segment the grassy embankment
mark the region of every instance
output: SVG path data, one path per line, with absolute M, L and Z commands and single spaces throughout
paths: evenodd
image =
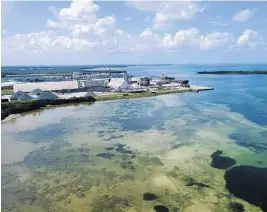
M 22 113 L 40 109 L 51 105 L 60 105 L 78 103 L 82 103 L 98 101 L 112 100 L 125 99 L 136 98 L 149 97 L 167 94 L 173 93 L 192 92 L 192 89 L 188 88 L 183 88 L 185 89 L 175 89 L 159 90 L 156 92 L 131 93 L 115 93 L 111 95 L 101 95 L 94 97 L 84 97 L 67 99 L 45 100 L 21 101 L 2 102 L 1 105 L 1 120 L 2 120 L 9 116 L 9 115 Z
M 126 99 L 137 98 L 150 97 L 162 95 L 174 93 L 192 92 L 193 90 L 189 88 L 185 88 L 181 89 L 174 89 L 158 90 L 155 92 L 151 92 L 133 93 L 115 93 L 112 95 L 100 95 L 95 97 L 96 99 L 96 101 L 115 100 L 120 99 Z

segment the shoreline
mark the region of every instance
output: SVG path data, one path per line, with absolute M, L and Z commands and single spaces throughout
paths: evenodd
M 24 113 L 25 113 L 51 107 L 55 107 L 69 105 L 85 103 L 91 103 L 99 101 L 121 100 L 126 99 L 144 98 L 157 96 L 177 93 L 194 92 L 204 91 L 209 90 L 214 90 L 214 88 L 199 86 L 193 86 L 190 88 L 176 88 L 161 90 L 159 90 L 152 92 L 133 93 L 129 92 L 116 92 L 106 95 L 98 95 L 94 97 L 75 97 L 67 99 L 43 100 L 37 100 L 20 102 L 14 101 L 16 102 L 1 102 L 1 122 L 7 121 L 17 117 Z
M 107 95 L 99 95 L 95 97 L 89 98 L 85 98 L 83 97 L 67 99 L 66 100 L 60 99 L 43 101 L 36 101 L 14 102 L 5 102 L 1 103 L 1 122 L 9 121 L 10 120 L 19 116 L 24 113 L 46 108 L 53 106 L 60 106 L 73 104 L 88 103 L 96 102 L 101 101 L 120 100 L 125 99 L 144 98 L 177 93 L 194 92 L 194 89 L 190 88 L 180 88 L 178 89 L 174 89 L 162 90 L 154 92 L 134 93 L 115 93 Z M 8 112 L 8 115 L 4 114 Z M 10 110 L 12 111 L 7 111 Z

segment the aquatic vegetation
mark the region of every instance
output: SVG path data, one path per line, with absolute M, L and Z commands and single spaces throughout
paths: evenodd
M 105 159 L 111 159 L 114 155 L 115 157 L 115 154 L 109 153 L 100 153 L 98 154 L 97 155 L 97 156 Z
M 261 153 L 265 151 L 267 151 L 267 145 L 264 138 L 265 137 L 263 133 L 263 136 L 262 137 L 257 135 L 253 135 L 246 133 L 231 133 L 229 137 L 234 140 L 239 145 L 248 148 L 253 151 Z M 257 140 L 257 142 L 252 142 L 253 140 Z
M 110 135 L 108 139 L 104 139 L 107 140 L 111 140 L 125 137 L 122 135 Z
M 119 144 L 121 143 L 115 145 L 118 147 L 114 150 L 123 154 L 131 154 L 134 152 L 130 150 L 123 148 L 126 146 L 123 144 Z
M 143 200 L 148 201 L 150 201 L 158 199 L 158 196 L 157 195 L 153 193 L 147 192 L 148 193 L 144 193 L 143 196 Z
M 89 148 L 81 147 L 82 148 L 78 148 L 78 151 L 82 153 L 88 153 L 89 152 Z
M 126 199 L 118 196 L 114 196 L 104 195 L 102 196 L 97 197 L 93 200 L 92 207 L 92 212 L 108 211 L 113 212 L 123 212 L 125 211 L 124 208 L 129 206 L 129 201 Z
M 66 134 L 64 127 L 64 125 L 60 123 L 56 123 L 58 124 L 54 124 L 46 125 L 36 129 L 18 133 L 17 136 L 18 137 L 25 137 L 23 138 L 28 140 L 27 141 L 34 143 L 34 144 L 52 142 L 50 141 L 54 142 L 58 141 L 54 138 L 58 138 L 61 136 Z
M 121 168 L 126 169 L 133 169 L 131 170 L 135 169 L 135 167 L 131 161 L 123 161 L 120 165 Z
M 159 158 L 157 157 L 152 157 L 146 156 L 148 157 L 140 157 L 139 160 L 140 162 L 146 164 L 146 165 L 155 166 L 159 166 L 163 165 L 163 164 Z
M 169 209 L 166 207 L 162 205 L 158 205 L 154 206 L 154 208 L 155 212 L 169 212 Z
M 57 144 L 52 145 L 48 148 L 44 147 L 36 151 L 31 152 L 31 153 L 24 157 L 24 161 L 23 161 L 26 166 L 30 168 L 43 167 L 45 166 L 46 168 L 62 170 L 69 170 L 71 169 L 70 164 L 73 164 L 86 163 L 90 162 L 88 153 L 86 153 L 87 149 L 82 151 L 82 153 L 80 149 L 72 149 L 62 148 L 65 144 L 55 143 Z
M 229 136 L 234 132 L 252 134 L 251 138 L 243 141 L 262 145 L 266 129 L 253 123 L 236 113 L 231 112 L 227 106 L 193 100 L 197 94 L 183 96 L 179 95 L 174 95 L 132 100 L 113 101 L 75 107 L 71 106 L 52 109 L 41 110 L 41 114 L 26 115 L 5 123 L 2 140 L 7 144 L 14 140 L 14 144 L 31 144 L 35 141 L 43 145 L 22 154 L 25 159 L 20 162 L 2 166 L 2 191 L 4 211 L 53 212 L 113 211 L 117 212 L 134 211 L 179 211 L 188 212 L 197 211 L 218 212 L 225 211 L 240 212 L 242 208 L 241 203 L 246 211 L 259 212 L 259 208 L 230 194 L 225 187 L 223 175 L 225 171 L 212 168 L 209 163 L 211 153 L 218 148 L 224 150 L 213 154 L 215 165 L 224 168 L 229 166 L 229 159 L 225 167 L 225 153 L 239 164 L 252 164 L 262 167 L 266 166 L 265 151 L 252 151 L 254 148 L 244 148 Z M 51 132 L 63 132 L 49 138 L 52 142 L 43 142 L 46 133 L 50 133 Z M 2 148 L 15 156 L 13 145 Z M 3 157 L 8 159 L 8 153 Z
M 226 187 L 229 191 L 229 192 L 237 197 L 247 201 L 252 204 L 261 207 L 263 211 L 267 212 L 267 168 L 261 168 L 249 166 L 238 166 L 230 168 L 226 171 L 224 176 L 226 183 Z
M 104 149 L 109 151 L 111 150 L 114 150 L 114 147 L 107 147 Z
M 212 160 L 211 165 L 213 168 L 222 169 L 226 169 L 234 165 L 235 165 L 236 161 L 233 159 L 229 157 L 225 157 L 220 155 L 224 152 L 218 150 L 211 155 Z
M 210 188 L 210 186 L 206 184 L 199 182 L 198 182 L 192 178 L 188 177 L 187 179 L 186 177 L 186 186 L 195 186 L 199 189 L 208 188 Z
M 245 210 L 244 211 L 244 206 L 242 204 L 235 202 L 230 202 L 229 204 L 229 208 L 230 212 L 244 212 Z

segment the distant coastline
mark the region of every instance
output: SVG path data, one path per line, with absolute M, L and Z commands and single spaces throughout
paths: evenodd
M 196 72 L 199 74 L 207 74 L 222 75 L 267 75 L 267 70 L 265 71 L 204 71 Z

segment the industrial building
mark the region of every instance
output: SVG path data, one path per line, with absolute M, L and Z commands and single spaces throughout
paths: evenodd
M 35 89 L 40 89 L 43 91 L 55 91 L 68 90 L 77 89 L 79 88 L 77 80 L 71 80 L 73 81 L 68 81 L 50 82 L 38 82 L 32 83 L 34 82 L 15 84 L 13 86 L 13 92 L 21 91 L 26 92 L 31 92 Z

